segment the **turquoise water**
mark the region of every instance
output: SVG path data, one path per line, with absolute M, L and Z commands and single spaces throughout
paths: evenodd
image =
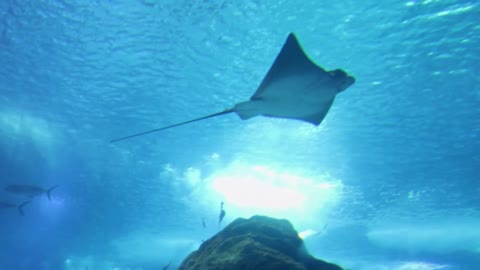
M 435 270 L 480 269 L 480 2 L 474 1 L 425 0 L 421 1 L 253 1 L 188 1 L 184 0 L 102 1 L 26 1 L 0 0 L 0 200 L 19 204 L 28 199 L 5 191 L 3 185 L 30 184 L 48 188 L 57 184 L 50 201 L 43 195 L 34 198 L 21 217 L 14 208 L 0 209 L 0 270 L 160 269 L 170 261 L 173 270 L 188 253 L 234 218 L 260 214 L 289 219 L 299 231 L 310 230 L 314 234 L 304 240 L 311 254 L 349 269 Z M 341 68 L 356 77 L 356 83 L 338 96 L 323 123 L 318 127 L 298 121 L 258 117 L 245 121 L 232 114 L 112 144 L 111 139 L 213 113 L 250 98 L 274 60 L 289 32 L 295 32 L 308 55 L 325 69 Z M 225 202 L 226 219 L 218 226 L 220 201 Z

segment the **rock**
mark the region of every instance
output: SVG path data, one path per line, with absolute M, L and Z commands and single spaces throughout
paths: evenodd
M 198 250 L 190 254 L 182 263 L 178 270 L 342 270 L 340 267 L 317 259 L 311 256 L 306 250 L 302 241 L 289 221 L 282 219 L 282 220 L 261 216 L 254 216 L 249 219 L 238 218 L 213 237 L 203 243 Z

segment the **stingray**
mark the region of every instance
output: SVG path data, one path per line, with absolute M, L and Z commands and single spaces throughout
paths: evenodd
M 294 34 L 290 33 L 279 54 L 258 88 L 248 101 L 241 102 L 230 108 L 216 113 L 179 123 L 143 132 L 112 140 L 114 142 L 139 136 L 222 115 L 236 113 L 243 121 L 259 115 L 270 117 L 301 120 L 318 126 L 325 117 L 333 103 L 337 94 L 345 90 L 355 82 L 355 78 L 349 75 L 345 71 L 338 69 L 327 71 L 313 62 L 303 50 Z

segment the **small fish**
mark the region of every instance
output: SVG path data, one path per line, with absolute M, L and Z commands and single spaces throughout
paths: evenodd
M 48 189 L 45 189 L 38 186 L 30 185 L 10 185 L 5 188 L 5 192 L 6 191 L 13 194 L 24 196 L 31 198 L 41 195 L 45 193 L 47 196 L 50 201 L 51 199 L 51 191 L 58 187 L 58 185 L 56 185 Z
M 23 207 L 32 201 L 28 201 L 21 203 L 23 204 L 18 205 L 14 203 L 4 201 L 0 201 L 0 209 L 15 208 L 17 208 L 20 214 L 20 215 L 24 216 L 24 214 Z
M 224 202 L 221 202 L 221 206 L 220 211 L 221 209 L 219 217 L 219 224 L 221 224 L 221 223 L 224 218 L 226 213 L 223 207 L 224 207 Z
M 203 228 L 206 228 L 207 227 L 205 221 L 203 217 L 202 220 L 202 224 Z

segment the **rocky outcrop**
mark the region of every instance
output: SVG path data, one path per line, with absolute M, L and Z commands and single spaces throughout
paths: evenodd
M 286 220 L 282 220 L 261 216 L 253 216 L 252 218 L 246 219 L 238 218 L 216 235 L 202 244 L 199 249 L 191 254 L 184 260 L 179 269 L 182 270 L 342 270 L 340 267 L 317 259 L 313 257 L 305 250 L 302 239 L 300 239 L 290 222 Z

